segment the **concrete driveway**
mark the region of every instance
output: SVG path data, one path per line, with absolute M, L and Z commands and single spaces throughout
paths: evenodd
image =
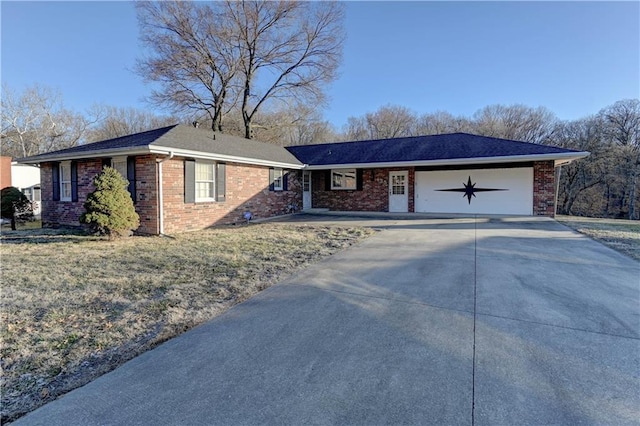
M 375 226 L 381 231 L 364 242 L 304 270 L 215 319 L 140 356 L 116 370 L 20 419 L 16 424 L 68 425 L 115 424 L 443 424 L 466 425 L 561 424 L 640 424 L 640 264 L 550 220 L 503 219 L 371 219 L 298 217 L 296 221 L 326 220 Z

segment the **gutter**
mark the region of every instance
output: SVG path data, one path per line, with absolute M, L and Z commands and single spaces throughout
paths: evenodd
M 129 148 L 110 149 L 80 152 L 73 154 L 55 154 L 51 155 L 43 154 L 36 156 L 17 159 L 17 163 L 30 164 L 37 164 L 45 162 L 56 161 L 77 160 L 81 159 L 128 155 L 132 156 L 154 154 L 166 155 L 171 152 L 176 156 L 198 159 L 202 159 L 225 162 L 273 167 L 287 169 L 303 169 L 302 163 L 295 163 L 295 156 L 291 162 L 276 161 L 237 156 L 178 149 L 169 147 L 153 146 L 148 146 L 143 148 L 133 150 Z
M 318 170 L 356 168 L 374 168 L 397 167 L 434 166 L 449 166 L 475 164 L 487 164 L 520 162 L 543 161 L 554 160 L 556 166 L 567 164 L 575 160 L 586 157 L 591 153 L 584 151 L 582 152 L 556 153 L 550 154 L 540 154 L 509 156 L 490 157 L 460 158 L 436 160 L 403 161 L 391 162 L 348 163 L 340 163 L 316 165 L 305 165 L 304 170 Z
M 164 219 L 163 196 L 163 176 L 162 169 L 163 171 L 162 163 L 168 160 L 171 160 L 174 156 L 174 151 L 169 151 L 168 156 L 161 159 L 155 159 L 158 166 L 158 214 L 159 234 L 164 236 Z

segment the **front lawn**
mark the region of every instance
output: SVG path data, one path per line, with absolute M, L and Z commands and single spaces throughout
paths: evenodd
M 152 347 L 220 314 L 233 305 L 268 287 L 292 272 L 355 243 L 374 232 L 363 228 L 294 225 L 273 223 L 214 229 L 169 237 L 136 237 L 115 241 L 80 234 L 76 232 L 39 229 L 11 231 L 3 230 L 0 248 L 2 267 L 2 295 L 0 303 L 1 422 L 14 419 L 72 389 L 82 385 Z

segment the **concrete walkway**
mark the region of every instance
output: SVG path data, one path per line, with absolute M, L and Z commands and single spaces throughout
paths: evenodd
M 364 242 L 304 270 L 215 319 L 140 356 L 116 370 L 18 420 L 17 425 L 247 424 L 432 424 L 443 425 L 638 424 L 640 420 L 640 264 L 549 220 L 503 219 L 371 219 L 299 216 L 292 220 L 356 223 L 375 227 L 381 231 Z

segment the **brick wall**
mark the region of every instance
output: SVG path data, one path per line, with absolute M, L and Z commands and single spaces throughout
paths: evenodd
M 184 203 L 184 159 L 177 158 L 163 162 L 164 232 L 171 233 L 202 229 L 209 226 L 242 222 L 244 213 L 250 210 L 255 218 L 264 218 L 286 213 L 289 204 L 301 205 L 301 192 L 300 171 L 288 171 L 288 191 L 269 191 L 269 167 L 253 166 L 228 163 L 226 167 L 226 198 L 225 202 Z M 52 201 L 52 163 L 43 163 L 41 169 L 42 195 L 42 214 L 43 226 L 80 226 L 79 217 L 84 211 L 83 205 L 88 194 L 94 190 L 93 179 L 102 169 L 102 159 L 78 161 L 78 202 Z M 157 175 L 156 157 L 152 155 L 136 156 L 136 210 L 141 218 L 137 233 L 159 234 Z
M 78 160 L 78 201 L 53 201 L 52 163 L 45 163 L 41 165 L 42 211 L 42 221 L 44 227 L 59 226 L 80 226 L 79 217 L 84 211 L 84 203 L 89 193 L 94 191 L 93 179 L 102 169 L 102 159 Z M 138 156 L 136 160 L 136 188 L 137 202 L 135 206 L 140 218 L 140 226 L 136 232 L 142 233 L 155 234 L 158 228 L 156 207 L 157 201 L 155 170 L 155 156 Z
M 414 212 L 414 194 L 415 170 L 412 166 L 404 168 L 386 168 L 364 169 L 362 173 L 362 190 L 325 190 L 325 180 L 328 174 L 324 171 L 312 171 L 312 207 L 317 208 L 325 208 L 338 211 L 358 211 L 387 212 L 389 208 L 389 171 L 408 171 L 408 212 Z
M 0 189 L 4 189 L 4 188 L 12 186 L 11 163 L 12 158 L 7 156 L 0 156 Z
M 554 161 L 545 161 L 541 162 L 534 162 L 533 195 L 533 216 L 546 216 L 553 217 L 555 214 L 555 174 Z
M 45 163 L 41 165 L 41 175 L 42 217 L 43 226 L 80 226 L 79 217 L 84 211 L 83 204 L 86 200 L 87 195 L 95 189 L 93 185 L 93 178 L 102 170 L 102 163 L 100 159 L 95 159 L 91 160 L 82 160 L 78 161 L 78 201 L 53 201 L 52 174 L 52 163 Z
M 156 156 L 152 155 L 145 155 L 143 156 L 136 156 L 136 200 L 135 207 L 140 219 L 140 226 L 137 231 L 138 233 L 151 234 L 159 234 L 159 229 L 158 214 L 157 207 L 158 203 L 157 182 L 156 169 L 157 171 Z
M 185 231 L 202 229 L 213 225 L 239 223 L 244 221 L 243 214 L 249 210 L 255 218 L 265 218 L 286 213 L 288 205 L 294 203 L 301 207 L 301 171 L 288 171 L 288 191 L 269 191 L 269 167 L 245 165 L 230 163 L 226 163 L 226 199 L 222 202 L 206 202 L 184 203 L 184 158 L 176 158 L 163 163 L 164 232 L 168 234 Z

